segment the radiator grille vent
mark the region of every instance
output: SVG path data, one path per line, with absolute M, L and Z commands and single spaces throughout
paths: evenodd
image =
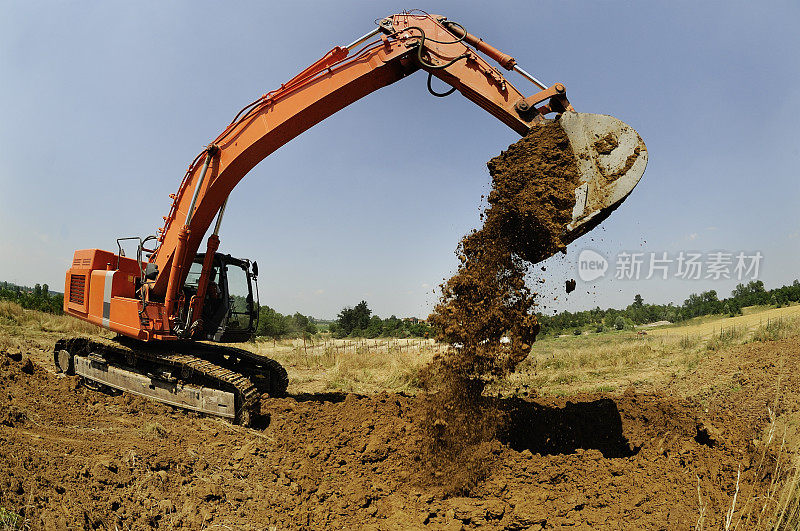
M 84 304 L 85 292 L 85 276 L 72 274 L 70 280 L 70 287 L 69 302 L 77 304 Z

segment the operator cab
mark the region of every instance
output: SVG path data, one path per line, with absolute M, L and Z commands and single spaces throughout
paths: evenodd
M 257 263 L 244 259 L 238 259 L 226 254 L 215 253 L 202 313 L 202 330 L 199 334 L 200 339 L 221 342 L 241 342 L 250 340 L 254 335 L 258 322 L 259 306 L 257 284 Z M 205 253 L 198 253 L 190 268 L 183 289 L 185 300 L 190 300 L 197 290 Z

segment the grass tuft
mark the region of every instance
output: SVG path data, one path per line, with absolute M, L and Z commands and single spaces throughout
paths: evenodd
M 755 342 L 759 342 L 774 341 L 795 336 L 800 335 L 800 320 L 796 317 L 779 317 L 775 319 L 769 319 L 755 330 L 750 339 Z
M 0 531 L 20 531 L 29 529 L 30 527 L 27 520 L 20 515 L 1 506 L 0 507 Z
M 706 344 L 707 350 L 714 351 L 718 351 L 740 342 L 741 339 L 747 336 L 747 330 L 742 327 L 732 326 L 727 328 L 723 327 L 708 340 Z
M 146 437 L 152 439 L 165 439 L 168 435 L 167 429 L 163 427 L 160 423 L 156 422 L 147 422 L 142 425 L 141 430 L 142 434 Z

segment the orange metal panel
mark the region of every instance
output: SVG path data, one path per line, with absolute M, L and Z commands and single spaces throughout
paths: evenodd
M 139 312 L 141 303 L 138 299 L 123 297 L 111 297 L 110 311 L 109 329 L 127 336 L 139 339 L 146 339 L 147 335 L 140 325 Z
M 91 318 L 100 319 L 99 324 L 102 326 L 105 285 L 106 281 L 106 270 L 98 271 L 96 270 L 91 272 L 88 294 L 88 313 Z M 103 327 L 108 328 L 108 326 Z
M 64 310 L 67 313 L 72 314 L 76 312 L 81 315 L 85 315 L 88 309 L 89 271 L 75 268 L 71 268 L 67 272 L 65 281 Z

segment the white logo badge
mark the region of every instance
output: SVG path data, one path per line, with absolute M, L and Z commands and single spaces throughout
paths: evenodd
M 585 249 L 580 253 L 578 260 L 578 274 L 580 279 L 585 282 L 589 282 L 601 277 L 604 275 L 608 268 L 608 261 L 601 255 L 593 250 Z

